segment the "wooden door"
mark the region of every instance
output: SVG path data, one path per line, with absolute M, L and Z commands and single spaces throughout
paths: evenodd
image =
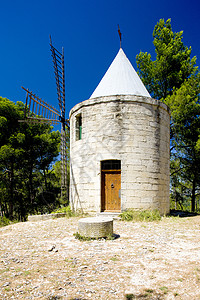
M 121 210 L 121 171 L 119 170 L 115 171 L 111 170 L 105 170 L 107 171 L 102 171 L 102 191 L 101 195 L 102 201 L 101 210 L 104 211 L 109 211 L 120 212 Z

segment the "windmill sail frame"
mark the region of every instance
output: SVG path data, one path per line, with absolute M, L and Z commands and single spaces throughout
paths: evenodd
M 65 131 L 66 125 L 69 127 L 69 122 L 66 122 L 65 117 L 65 78 L 64 57 L 64 49 L 62 46 L 62 53 L 59 52 L 52 44 L 51 35 L 50 38 L 50 47 L 52 55 L 54 68 L 54 72 L 56 81 L 57 91 L 58 102 L 60 110 L 61 134 L 61 197 L 62 199 L 65 193 L 69 194 L 68 193 L 67 184 L 67 160 L 66 141 L 66 129 Z
M 66 131 L 66 126 L 69 130 L 69 120 L 65 119 L 65 79 L 64 56 L 64 48 L 62 48 L 62 54 L 52 45 L 51 36 L 50 37 L 50 47 L 52 54 L 54 68 L 54 72 L 56 81 L 58 102 L 60 111 L 56 109 L 27 89 L 22 87 L 26 92 L 26 101 L 24 115 L 24 120 L 20 120 L 20 122 L 31 122 L 35 123 L 42 122 L 46 122 L 50 123 L 54 125 L 61 123 L 61 199 L 65 200 L 68 196 L 67 171 L 67 147 L 66 142 L 67 138 Z
M 36 122 L 46 122 L 50 123 L 54 125 L 60 123 L 60 114 L 58 110 L 37 96 L 27 89 L 23 87 L 21 88 L 27 92 L 26 97 L 26 101 L 24 113 L 24 120 L 20 120 L 20 122 Z

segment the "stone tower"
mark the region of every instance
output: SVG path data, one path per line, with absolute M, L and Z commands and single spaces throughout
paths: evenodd
M 73 210 L 81 209 L 85 212 L 120 212 L 130 208 L 139 209 L 158 209 L 162 215 L 169 212 L 169 154 L 170 132 L 170 116 L 168 107 L 163 103 L 151 97 L 129 61 L 121 47 L 117 55 L 99 84 L 90 98 L 74 106 L 70 112 L 70 204 Z

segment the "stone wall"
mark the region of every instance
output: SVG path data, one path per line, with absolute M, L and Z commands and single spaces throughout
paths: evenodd
M 70 113 L 70 201 L 72 208 L 87 211 L 101 212 L 101 161 L 113 159 L 121 160 L 121 209 L 123 211 L 129 208 L 144 209 L 159 209 L 162 214 L 169 212 L 169 154 L 170 132 L 170 119 L 169 110 L 167 106 L 159 101 L 148 97 L 125 95 L 113 96 L 101 97 L 87 100 L 76 105 Z M 76 116 L 81 114 L 82 118 L 82 138 L 76 141 Z

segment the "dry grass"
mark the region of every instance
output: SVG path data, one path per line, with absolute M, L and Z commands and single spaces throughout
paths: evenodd
M 44 221 L 20 223 L 0 228 L 1 243 L 0 248 L 0 299 L 103 299 L 200 299 L 200 216 L 188 218 L 164 218 L 160 221 L 150 223 L 140 222 L 134 223 L 130 222 L 114 221 L 114 232 L 121 236 L 115 240 L 79 241 L 73 235 L 78 229 L 78 218 L 63 218 Z

